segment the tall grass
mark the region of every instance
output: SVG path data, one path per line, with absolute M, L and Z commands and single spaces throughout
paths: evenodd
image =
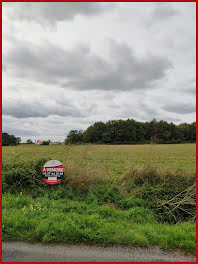
M 157 220 L 163 222 L 175 222 L 195 219 L 195 209 L 196 205 L 195 201 L 195 184 L 196 177 L 195 173 L 190 173 L 179 171 L 171 171 L 169 170 L 162 172 L 153 167 L 148 165 L 143 168 L 133 168 L 125 175 L 119 178 L 114 178 L 105 177 L 105 175 L 98 170 L 88 170 L 85 168 L 74 166 L 66 169 L 66 175 L 60 184 L 52 187 L 44 183 L 41 177 L 41 169 L 47 159 L 34 160 L 30 162 L 20 162 L 16 161 L 5 163 L 3 163 L 3 173 L 2 182 L 3 192 L 9 192 L 13 193 L 22 191 L 28 193 L 38 192 L 38 189 L 44 191 L 50 191 L 65 190 L 71 189 L 75 193 L 81 193 L 81 195 L 87 195 L 90 193 L 95 193 L 97 199 L 103 199 L 103 202 L 115 203 L 119 208 L 121 199 L 123 207 L 123 200 L 126 200 L 128 204 L 130 199 L 132 197 L 144 200 L 148 207 L 154 211 Z M 191 195 L 194 191 L 194 195 L 186 196 L 180 194 L 185 194 L 187 189 L 192 187 L 190 186 L 194 186 L 191 190 Z M 176 205 L 174 209 L 169 208 L 173 202 Z M 109 195 L 110 193 L 110 198 L 105 198 Z

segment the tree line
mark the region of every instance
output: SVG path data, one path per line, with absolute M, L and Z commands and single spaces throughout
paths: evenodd
M 133 119 L 129 119 L 127 120 L 112 120 L 105 123 L 100 121 L 101 122 L 96 122 L 92 125 L 88 127 L 85 131 L 79 130 L 70 130 L 65 140 L 65 144 L 95 143 L 100 144 L 143 144 L 154 143 L 158 144 L 177 143 L 182 143 L 187 142 L 191 143 L 196 142 L 196 121 L 190 124 L 184 123 L 177 125 L 162 120 L 160 121 L 153 120 L 149 122 L 140 122 Z
M 160 121 L 153 120 L 149 122 L 140 122 L 133 119 L 126 120 L 112 120 L 105 123 L 100 121 L 101 122 L 96 122 L 92 125 L 88 127 L 85 131 L 79 130 L 70 130 L 65 140 L 65 144 L 78 144 L 85 143 L 108 144 L 143 144 L 154 143 L 158 144 L 177 143 L 182 143 L 187 142 L 192 143 L 196 142 L 196 121 L 190 124 L 184 123 L 177 125 L 162 120 Z M 2 132 L 2 146 L 12 146 L 20 144 L 22 138 Z M 34 144 L 29 138 L 26 143 L 29 144 Z M 50 141 L 43 141 L 43 145 L 48 145 Z
M 12 146 L 20 144 L 21 140 L 21 138 L 19 137 L 15 137 L 14 135 L 10 135 L 7 133 L 3 132 L 2 135 L 2 146 Z
M 2 135 L 2 146 L 15 146 L 20 144 L 21 140 L 21 138 L 19 137 L 15 137 L 14 135 L 10 135 L 7 133 L 3 132 Z M 34 144 L 32 140 L 31 139 L 27 139 L 26 143 L 21 143 L 24 144 Z M 44 141 L 40 144 L 43 145 L 48 145 L 50 144 L 50 140 L 46 140 L 48 141 Z

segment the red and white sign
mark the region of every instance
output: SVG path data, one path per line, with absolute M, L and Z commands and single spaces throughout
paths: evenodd
M 64 167 L 61 162 L 60 162 L 56 160 L 51 160 L 44 164 L 43 168 L 42 169 L 42 176 L 44 181 L 49 184 L 52 185 L 59 183 L 62 179 L 64 175 Z

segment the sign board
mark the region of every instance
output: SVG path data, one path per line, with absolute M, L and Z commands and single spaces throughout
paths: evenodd
M 51 160 L 44 164 L 44 165 L 42 169 L 42 176 L 44 181 L 49 184 L 52 185 L 59 183 L 63 178 L 64 174 L 64 167 L 61 162 L 60 162 L 57 160 Z

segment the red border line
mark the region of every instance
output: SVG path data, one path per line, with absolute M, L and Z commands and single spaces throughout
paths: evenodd
M 55 1 L 51 0 L 47 1 L 26 1 L 24 0 L 20 1 L 16 1 L 9 0 L 5 1 L 1 1 L 0 9 L 1 31 L 1 40 L 2 38 L 2 3 L 11 2 L 137 2 L 141 3 L 142 2 L 175 2 L 195 2 L 196 4 L 196 24 L 198 24 L 197 14 L 198 8 L 197 1 L 195 0 L 175 0 L 173 1 L 169 0 L 165 1 L 161 0 L 157 0 L 149 1 L 151 0 L 135 1 L 93 1 L 89 0 L 85 1 L 77 1 L 73 0 L 69 1 L 59 1 L 55 0 Z M 0 220 L 0 226 L 1 230 L 0 235 L 1 242 L 0 253 L 0 262 L 3 263 L 28 263 L 26 264 L 34 263 L 38 263 L 36 264 L 43 263 L 50 263 L 48 262 L 2 262 L 2 178 L 1 176 L 0 191 L 1 215 Z M 0 107 L 1 115 L 0 113 L 1 123 L 0 121 L 1 133 L 0 145 L 1 151 L 0 160 L 1 172 L 2 170 L 2 40 L 1 43 L 1 82 L 0 103 Z M 99 263 L 116 263 L 114 264 L 121 263 L 135 263 L 139 264 L 144 263 L 162 263 L 160 262 L 96 262 Z M 55 263 L 59 264 L 65 263 L 69 263 L 73 264 L 78 263 L 84 263 L 82 262 L 49 262 L 51 263 Z M 198 105 L 197 107 L 198 100 L 196 95 L 196 116 L 197 118 Z M 197 30 L 196 32 L 196 62 L 197 60 Z M 198 223 L 196 221 L 196 237 L 198 240 L 198 233 L 197 229 L 198 227 Z M 196 67 L 196 69 L 196 88 L 197 86 L 197 73 L 198 71 Z M 171 262 L 172 263 L 177 263 L 181 264 L 186 262 Z M 198 157 L 196 154 L 196 164 L 198 163 Z M 198 169 L 196 165 L 196 176 L 197 176 Z M 196 254 L 198 250 L 198 248 L 197 243 L 196 245 Z M 198 129 L 198 125 L 196 121 L 196 129 Z M 197 133 L 196 135 L 196 143 L 198 138 Z M 198 148 L 196 144 L 196 146 L 196 153 L 197 153 Z M 94 262 L 83 262 L 86 263 L 96 263 Z M 198 194 L 196 192 L 196 198 L 198 198 Z M 195 262 L 188 262 L 186 263 L 197 263 Z M 198 183 L 198 181 L 196 177 L 196 182 Z M 198 212 L 195 213 L 198 215 Z M 169 263 L 169 262 L 165 262 L 165 263 Z M 196 91 L 197 93 L 197 88 Z
M 197 176 L 198 172 L 198 167 L 197 169 L 198 159 L 197 153 L 198 147 L 196 143 L 196 206 L 197 209 L 198 201 L 197 203 L 198 193 L 198 186 L 197 188 L 198 180 Z M 197 90 L 197 83 L 198 83 L 197 79 L 198 71 L 196 66 L 196 130 L 197 131 L 198 127 L 197 120 L 198 107 Z M 197 220 L 196 221 L 196 254 L 197 257 L 198 250 L 198 244 L 197 246 L 198 237 L 198 233 L 197 228 L 198 230 L 198 225 Z M 198 16 L 197 18 L 198 6 L 196 1 L 196 26 L 198 23 Z M 197 61 L 197 26 L 196 28 L 196 63 Z M 196 131 L 196 142 L 197 142 L 198 137 L 197 133 Z M 196 217 L 196 218 L 197 219 L 198 213 L 196 209 Z M 196 260 L 197 260 L 197 258 L 196 256 Z
M 0 146 L 1 150 L 0 161 L 1 173 L 2 171 L 2 40 L 1 42 L 1 85 L 0 98 L 1 96 L 0 103 L 0 112 L 1 110 L 0 119 L 0 129 L 1 133 Z M 0 253 L 0 261 L 2 261 L 2 172 L 1 174 L 0 191 L 0 199 L 1 209 L 0 226 L 0 238 L 1 242 Z M 2 38 L 2 2 L 0 5 L 0 9 L 1 31 L 1 40 Z
M 161 0 L 157 0 L 149 1 L 151 0 L 135 1 L 116 1 L 118 0 L 112 1 L 93 1 L 89 0 L 85 1 L 79 1 L 73 0 L 69 1 L 59 0 L 60 1 L 54 0 L 56 1 L 51 0 L 47 1 L 44 1 L 40 0 L 42 1 L 37 0 L 33 1 L 24 1 L 26 0 L 16 1 L 9 0 L 5 1 L 0 1 L 3 2 L 139 2 L 137 3 L 146 2 L 196 2 L 196 0 L 172 0 L 174 1 L 169 0 L 165 1 Z

